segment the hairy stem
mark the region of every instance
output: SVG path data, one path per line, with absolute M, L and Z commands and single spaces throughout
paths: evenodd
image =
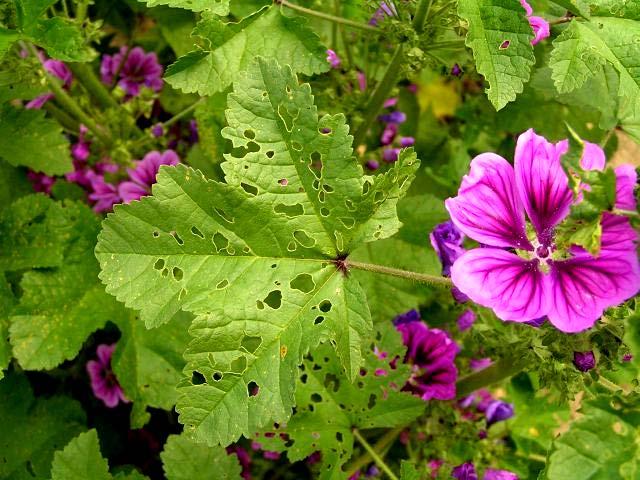
M 378 467 L 392 480 L 398 480 L 398 478 L 391 470 L 378 454 L 378 453 L 362 436 L 357 429 L 353 429 L 353 435 L 371 456 L 371 457 Z
M 291 3 L 286 0 L 275 0 L 275 2 L 280 4 L 283 6 L 307 15 L 313 16 L 325 20 L 363 30 L 371 31 L 380 33 L 380 31 L 374 27 L 370 25 L 353 21 L 307 8 Z
M 183 118 L 188 115 L 197 108 L 197 106 L 204 102 L 206 98 L 201 98 L 195 102 L 178 113 L 176 114 L 168 120 L 162 123 L 162 127 L 166 128 L 172 125 Z
M 504 358 L 497 361 L 488 367 L 465 376 L 459 379 L 456 384 L 457 397 L 464 397 L 479 389 L 493 384 L 510 377 L 522 371 L 528 363 L 525 359 Z
M 384 102 L 388 97 L 390 92 L 395 86 L 398 77 L 400 72 L 403 58 L 403 45 L 400 43 L 396 48 L 389 64 L 382 79 L 377 85 L 365 108 L 362 122 L 354 134 L 354 145 L 356 148 L 363 143 L 368 130 L 381 108 Z
M 415 31 L 419 34 L 423 31 L 424 25 L 433 1 L 434 0 L 419 0 L 413 20 L 413 24 Z
M 408 271 L 396 268 L 347 260 L 346 264 L 347 268 L 351 268 L 403 278 L 415 281 L 421 283 L 425 283 L 433 285 L 438 285 L 450 287 L 452 283 L 450 279 L 446 277 Z
M 103 108 L 113 108 L 118 109 L 120 107 L 116 100 L 112 97 L 108 91 L 97 77 L 91 68 L 87 64 L 79 63 L 67 63 L 70 69 L 78 80 L 87 91 L 91 95 L 98 101 Z
M 378 440 L 373 447 L 374 451 L 379 452 L 384 452 L 387 448 L 393 444 L 396 439 L 404 429 L 404 427 L 389 430 L 381 437 Z M 356 459 L 348 465 L 346 476 L 350 477 L 374 460 L 370 453 L 367 450 L 365 453 Z M 378 454 L 383 457 L 382 453 Z
M 79 130 L 79 123 L 73 118 L 64 111 L 53 104 L 53 102 L 47 102 L 43 107 L 43 109 L 58 121 L 64 128 L 73 133 L 77 134 Z

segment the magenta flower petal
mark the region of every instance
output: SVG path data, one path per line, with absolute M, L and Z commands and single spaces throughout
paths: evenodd
M 118 185 L 118 194 L 122 199 L 123 203 L 127 204 L 134 200 L 138 200 L 142 197 L 150 194 L 150 192 L 141 186 L 137 183 L 129 181 L 125 181 Z
M 551 269 L 551 291 L 552 301 L 547 315 L 551 323 L 560 330 L 566 332 L 577 332 L 590 328 L 608 307 L 616 305 L 636 294 L 640 288 L 640 268 L 635 250 L 629 250 L 625 252 L 609 253 L 603 250 L 597 259 L 585 253 L 566 260 L 553 262 Z
M 634 251 L 639 238 L 638 233 L 631 225 L 630 220 L 626 217 L 604 212 L 601 224 L 602 229 L 601 246 L 601 250 L 602 254 L 613 254 L 617 253 L 623 255 L 630 251 Z
M 553 228 L 568 215 L 572 200 L 572 194 L 568 184 L 568 179 L 560 163 L 560 158 L 568 149 L 568 142 L 564 141 L 554 144 L 547 141 L 544 137 L 536 135 L 534 131 L 530 129 L 518 138 L 515 154 L 515 177 L 519 193 L 525 209 L 537 233 L 541 243 L 548 243 L 552 234 Z
M 518 480 L 518 476 L 514 473 L 506 470 L 491 469 L 489 468 L 485 470 L 483 480 Z
M 637 183 L 637 174 L 635 169 L 632 165 L 624 164 L 615 168 L 616 182 L 616 208 L 632 211 L 636 211 L 636 201 L 634 193 L 634 189 Z
M 46 93 L 36 97 L 30 101 L 25 105 L 25 108 L 30 109 L 41 109 L 44 105 L 46 103 L 50 100 L 54 98 L 54 95 L 50 93 Z
M 529 16 L 528 19 L 529 23 L 532 28 L 535 35 L 531 42 L 532 45 L 536 45 L 536 44 L 550 36 L 550 25 L 546 20 L 541 17 L 535 16 Z
M 524 213 L 516 188 L 513 168 L 504 158 L 492 153 L 485 153 L 474 158 L 471 163 L 470 173 L 464 176 L 457 197 L 446 199 L 445 205 L 454 223 L 463 233 L 481 243 L 498 247 L 516 247 L 532 251 L 532 247 L 526 236 Z
M 580 160 L 580 165 L 583 170 L 596 170 L 600 171 L 604 169 L 606 161 L 605 151 L 597 144 L 585 141 L 582 156 Z
M 533 14 L 533 10 L 529 3 L 525 0 L 520 0 L 521 5 L 524 7 L 527 16 L 531 16 Z
M 542 273 L 538 267 L 538 260 L 526 260 L 505 250 L 493 248 L 479 248 L 468 251 L 455 262 L 451 270 L 451 277 L 455 285 L 476 303 L 493 309 L 500 319 L 522 322 L 545 316 L 549 308 L 549 285 L 548 276 Z

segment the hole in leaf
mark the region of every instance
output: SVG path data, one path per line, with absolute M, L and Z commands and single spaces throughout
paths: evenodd
M 344 243 L 343 238 L 340 232 L 336 231 L 335 230 L 334 235 L 336 239 L 336 246 L 339 251 L 342 251 L 344 247 Z
M 272 290 L 263 301 L 268 306 L 273 309 L 279 309 L 281 305 L 282 301 L 282 294 L 280 290 Z
M 306 273 L 301 273 L 294 278 L 290 283 L 290 288 L 298 290 L 304 293 L 310 293 L 315 287 L 315 283 L 312 276 Z
M 253 381 L 251 381 L 247 386 L 247 392 L 249 397 L 252 397 L 258 395 L 259 391 L 259 387 L 257 383 Z
M 332 131 L 332 129 L 328 127 L 322 127 L 324 128 L 320 128 L 319 131 L 321 134 L 326 135 L 330 134 Z
M 205 238 L 204 234 L 195 226 L 192 226 L 191 231 L 191 233 L 200 238 L 203 239 Z
M 320 303 L 319 308 L 323 313 L 326 313 L 330 311 L 332 307 L 332 303 L 328 300 L 325 300 Z
M 322 323 L 324 321 L 324 317 L 322 316 L 317 316 L 314 321 L 314 325 L 318 325 Z
M 252 196 L 256 196 L 258 192 L 258 188 L 252 185 L 242 182 L 241 181 L 240 185 L 245 192 Z
M 206 383 L 206 379 L 204 375 L 197 371 L 193 371 L 192 373 L 192 377 L 191 382 L 193 385 L 199 385 L 204 384 Z
M 331 390 L 336 393 L 339 389 L 340 383 L 340 379 L 334 374 L 330 373 L 325 376 L 324 385 L 327 390 Z
M 228 280 L 225 279 L 221 281 L 216 285 L 216 289 L 220 290 L 226 288 L 229 284 Z
M 262 301 L 258 300 L 256 302 L 256 306 L 259 310 L 263 310 L 264 308 L 264 303 Z
M 310 158 L 311 162 L 315 164 L 316 163 L 320 163 L 320 166 L 322 161 L 322 156 L 320 152 L 316 151 L 315 151 L 311 153 Z
M 330 210 L 325 207 L 322 207 L 320 210 L 320 214 L 324 217 L 328 217 L 330 214 Z
M 177 232 L 173 231 L 171 231 L 170 234 L 176 241 L 180 246 L 184 245 L 184 242 Z
M 315 402 L 313 403 L 318 403 L 322 402 L 322 397 L 321 395 L 317 393 L 313 393 L 311 396 L 311 401 Z
M 341 432 L 336 432 L 336 440 L 339 442 L 343 442 L 343 436 Z
M 506 40 L 502 42 L 499 47 L 502 50 L 507 49 L 510 45 L 510 41 L 508 40 Z
M 283 122 L 287 131 L 290 132 L 292 131 L 293 123 L 293 118 L 289 113 L 287 109 L 282 105 L 278 105 L 278 114 L 281 119 Z
M 304 209 L 302 204 L 289 205 L 282 204 L 278 204 L 274 207 L 274 211 L 277 213 L 283 214 L 288 217 L 291 218 L 297 217 L 304 214 Z
M 352 200 L 348 199 L 345 199 L 345 205 L 349 211 L 355 211 L 356 209 L 356 208 Z
M 161 273 L 163 277 L 167 277 L 169 273 L 169 269 L 168 268 L 164 268 Z
M 218 381 L 219 381 L 223 378 L 223 374 L 220 372 L 214 372 L 212 376 L 213 380 L 217 382 Z
M 315 238 L 310 237 L 305 231 L 301 230 L 297 230 L 292 233 L 296 241 L 306 248 L 310 248 L 314 246 L 316 242 Z
M 278 184 L 282 186 L 287 186 L 288 184 L 288 179 L 284 178 L 278 180 Z
M 242 373 L 246 370 L 247 364 L 247 359 L 243 356 L 242 356 L 233 360 L 230 364 L 230 370 L 235 373 Z
M 333 187 L 331 187 L 328 183 L 327 185 L 326 183 L 322 185 L 322 188 L 325 192 L 330 193 L 334 191 Z
M 316 190 L 318 190 L 320 184 L 318 179 L 315 179 L 312 183 L 312 188 Z
M 298 151 L 302 151 L 303 147 L 299 142 L 294 141 L 291 143 L 291 147 L 295 150 Z
M 270 150 L 265 153 L 265 154 L 269 159 L 270 157 L 270 159 L 274 157 L 275 152 L 272 150 Z
M 154 231 L 152 234 L 154 238 L 158 238 L 160 234 L 158 231 Z
M 350 229 L 354 227 L 355 223 L 355 222 L 354 218 L 350 217 L 340 217 L 340 220 L 347 229 Z
M 228 239 L 223 235 L 218 232 L 214 234 L 213 239 L 212 239 L 215 247 L 218 252 L 228 247 L 229 243 Z
M 172 273 L 173 276 L 176 281 L 181 281 L 183 278 L 183 270 L 177 266 L 173 268 Z
M 287 250 L 290 252 L 292 252 L 296 250 L 297 248 L 297 244 L 292 240 L 287 246 Z
M 255 133 L 253 130 L 249 129 L 248 129 L 244 131 L 244 134 L 245 138 L 252 140 L 255 138 Z
M 377 398 L 375 394 L 371 394 L 369 398 L 368 405 L 366 406 L 370 409 L 374 408 L 374 407 L 376 404 Z
M 164 268 L 165 262 L 163 259 L 159 259 L 155 262 L 154 267 L 157 270 L 161 270 Z
M 301 382 L 304 384 L 306 384 L 308 379 L 308 374 L 304 373 L 306 374 L 303 374 L 300 378 Z
M 182 288 L 179 293 L 178 299 L 181 300 L 186 296 L 187 292 L 187 290 L 183 288 Z
M 324 190 L 320 190 L 318 194 L 318 198 L 321 203 L 324 203 L 325 201 L 325 197 L 326 195 Z
M 248 352 L 253 354 L 260 346 L 262 342 L 262 338 L 260 337 L 248 336 L 244 336 L 241 342 L 241 346 Z
M 215 207 L 214 208 L 214 209 L 219 216 L 225 221 L 229 223 L 233 223 L 234 221 L 233 217 L 231 217 L 223 210 L 219 208 Z
M 371 187 L 371 184 L 368 182 L 366 180 L 363 184 L 362 189 L 363 195 L 366 195 L 369 191 Z
M 271 268 L 276 268 L 277 266 L 277 264 L 273 264 L 272 263 Z

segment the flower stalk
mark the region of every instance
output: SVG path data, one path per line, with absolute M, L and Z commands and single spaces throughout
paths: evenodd
M 398 480 L 398 478 L 391 470 L 388 466 L 383 460 L 378 453 L 362 436 L 358 430 L 354 428 L 353 431 L 353 435 L 369 454 L 378 467 L 392 480 Z
M 420 273 L 379 265 L 352 261 L 348 260 L 347 263 L 347 268 L 352 268 L 360 270 L 403 278 L 421 283 L 440 286 L 451 287 L 452 285 L 451 279 L 441 276 Z
M 524 369 L 528 362 L 526 358 L 515 359 L 506 357 L 497 361 L 488 367 L 470 374 L 458 379 L 456 386 L 456 390 L 458 398 L 466 396 L 479 389 L 493 384 L 510 377 L 520 372 Z
M 97 77 L 93 71 L 87 64 L 79 63 L 69 63 L 68 66 L 74 75 L 91 96 L 92 95 L 103 108 L 111 108 L 118 109 L 121 107 L 114 98 L 113 98 Z

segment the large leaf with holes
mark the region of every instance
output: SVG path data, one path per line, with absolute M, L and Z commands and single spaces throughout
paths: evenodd
M 225 23 L 216 16 L 206 14 L 193 31 L 193 35 L 202 39 L 206 46 L 181 57 L 166 70 L 165 80 L 172 86 L 186 92 L 196 92 L 202 95 L 208 95 L 225 90 L 238 76 L 243 71 L 247 69 L 256 56 L 260 55 L 274 58 L 282 64 L 289 65 L 294 71 L 309 75 L 320 73 L 329 70 L 325 49 L 314 32 L 306 27 L 305 19 L 285 17 L 278 7 L 272 6 L 263 9 L 237 23 Z
M 225 449 L 219 446 L 212 447 L 196 443 L 185 435 L 172 435 L 168 438 L 163 451 L 160 455 L 163 463 L 163 469 L 168 480 L 207 480 L 214 478 L 221 480 L 240 480 L 241 469 L 236 455 L 227 453 Z
M 56 269 L 26 272 L 20 283 L 22 295 L 11 316 L 10 337 L 14 355 L 24 369 L 50 369 L 75 356 L 90 333 L 101 327 L 109 320 L 113 320 L 124 314 L 124 309 L 114 298 L 106 293 L 98 278 L 99 265 L 91 254 L 99 228 L 99 220 L 88 206 L 78 203 L 59 204 L 40 196 L 25 197 L 48 206 L 63 225 L 69 226 L 66 234 L 57 239 L 64 248 L 64 262 Z M 49 228 L 41 233 L 45 238 L 53 229 Z
M 523 92 L 523 86 L 529 79 L 531 67 L 535 62 L 531 41 L 533 37 L 532 30 L 525 16 L 525 11 L 518 0 L 459 0 L 458 5 L 458 15 L 468 22 L 468 31 L 465 44 L 472 49 L 478 73 L 482 74 L 489 85 L 486 91 L 488 98 L 498 111 L 508 103 L 516 99 L 516 95 Z
M 149 327 L 169 321 L 181 308 L 198 315 L 189 332 L 195 337 L 184 354 L 188 362 L 177 408 L 188 431 L 203 442 L 227 444 L 269 422 L 287 420 L 293 406 L 295 369 L 307 352 L 323 340 L 331 340 L 350 378 L 356 376 L 362 362 L 361 344 L 371 330 L 371 320 L 363 290 L 354 277 L 345 275 L 339 266 L 346 255 L 359 244 L 392 235 L 400 225 L 394 207 L 409 185 L 418 164 L 414 153 L 407 150 L 386 174 L 366 178 L 352 156 L 351 141 L 343 115 L 318 117 L 308 85 L 300 85 L 288 67 L 279 67 L 273 60 L 260 60 L 237 82 L 229 99 L 228 124 L 224 134 L 236 147 L 223 165 L 227 183 L 206 180 L 200 173 L 186 167 L 161 168 L 152 196 L 116 209 L 106 220 L 96 250 L 108 292 L 139 312 Z
M 138 0 L 145 3 L 150 7 L 165 5 L 170 7 L 181 8 L 191 10 L 196 12 L 207 11 L 217 15 L 225 16 L 229 14 L 229 6 L 230 0 Z
M 85 429 L 86 420 L 85 415 L 79 403 L 68 397 L 59 396 L 35 398 L 26 378 L 15 373 L 12 373 L 0 381 L 0 423 L 2 427 L 0 438 L 0 478 L 19 479 L 48 479 L 54 452 L 62 447 L 76 435 Z
M 55 121 L 45 118 L 45 112 L 40 110 L 18 109 L 9 105 L 6 105 L 0 109 L 0 156 L 9 163 L 15 166 L 26 166 L 33 170 L 51 175 L 58 175 L 66 173 L 73 169 L 69 152 L 69 143 L 63 135 L 60 125 Z M 22 139 L 18 143 L 16 139 Z
M 390 428 L 408 425 L 423 412 L 426 404 L 423 400 L 408 393 L 400 391 L 409 376 L 409 366 L 402 363 L 405 351 L 398 333 L 389 322 L 381 326 L 376 340 L 367 350 L 365 365 L 354 383 L 345 381 L 340 365 L 330 347 L 326 345 L 320 346 L 300 368 L 296 396 L 296 412 L 286 425 L 263 431 L 256 440 L 267 450 L 287 451 L 290 462 L 301 460 L 319 450 L 323 456 L 319 479 L 339 479 L 346 478 L 341 466 L 352 456 L 354 444 L 353 429 Z

